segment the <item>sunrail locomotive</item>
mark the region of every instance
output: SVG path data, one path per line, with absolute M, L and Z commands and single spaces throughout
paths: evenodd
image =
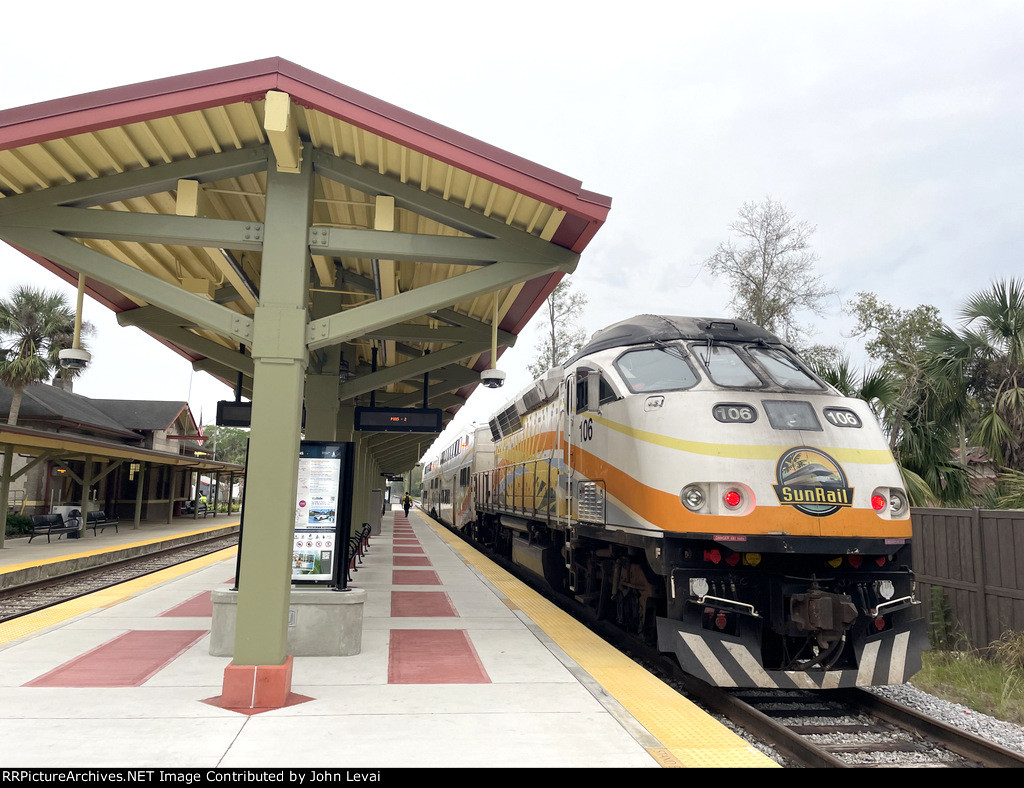
M 909 503 L 900 474 L 874 416 L 864 401 L 845 398 L 813 374 L 790 347 L 767 331 L 744 321 L 641 315 L 600 330 L 578 354 L 531 385 L 482 427 L 465 436 L 424 476 L 426 509 L 439 518 L 596 609 L 599 615 L 675 654 L 685 671 L 717 686 L 830 688 L 902 683 L 919 670 L 927 639 L 911 572 Z

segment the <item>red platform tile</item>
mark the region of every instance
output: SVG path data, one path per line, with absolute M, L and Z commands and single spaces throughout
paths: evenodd
M 393 547 L 393 553 L 418 554 L 423 554 L 424 552 L 422 547 L 403 545 L 397 545 Z
M 472 684 L 491 683 L 466 632 L 462 630 L 391 630 L 388 675 L 388 684 Z
M 400 555 L 393 556 L 393 566 L 430 566 L 432 565 L 429 558 L 425 556 Z
M 459 617 L 448 596 L 445 592 L 434 591 L 391 591 L 391 617 Z
M 166 611 L 160 614 L 160 617 L 212 617 L 213 613 L 212 591 L 205 591 Z
M 200 639 L 207 634 L 206 630 L 153 630 L 149 631 L 130 631 L 70 661 L 24 685 L 34 687 L 128 687 L 141 685 Z
M 442 585 L 435 571 L 426 570 L 393 570 L 392 577 L 392 583 L 395 585 Z

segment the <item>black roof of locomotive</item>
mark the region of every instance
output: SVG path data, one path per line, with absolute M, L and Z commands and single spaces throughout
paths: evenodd
M 750 322 L 736 319 L 647 315 L 639 315 L 611 325 L 596 332 L 588 343 L 565 364 L 587 355 L 607 349 L 634 345 L 657 341 L 705 341 L 709 339 L 716 341 L 760 342 L 776 345 L 786 344 L 772 333 Z

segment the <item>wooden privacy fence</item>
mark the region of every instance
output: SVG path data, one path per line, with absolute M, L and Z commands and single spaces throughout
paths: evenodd
M 951 633 L 964 636 L 972 647 L 985 647 L 1008 631 L 1024 632 L 1024 511 L 968 509 L 942 509 L 920 508 L 912 510 L 913 544 L 913 567 L 917 581 L 917 597 L 923 602 L 933 637 Z

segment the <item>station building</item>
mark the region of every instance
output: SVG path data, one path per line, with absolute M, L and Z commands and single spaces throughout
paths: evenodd
M 186 502 L 195 498 L 198 489 L 207 494 L 212 511 L 214 498 L 229 503 L 234 482 L 245 474 L 243 466 L 214 461 L 203 445 L 202 433 L 186 402 L 119 399 L 94 399 L 77 394 L 59 385 L 36 383 L 25 388 L 16 426 L 6 425 L 13 391 L 0 383 L 0 430 L 16 447 L 7 510 L 27 516 L 81 507 L 84 485 L 88 485 L 88 508 L 128 521 L 138 515 L 141 519 L 163 521 L 186 512 Z

